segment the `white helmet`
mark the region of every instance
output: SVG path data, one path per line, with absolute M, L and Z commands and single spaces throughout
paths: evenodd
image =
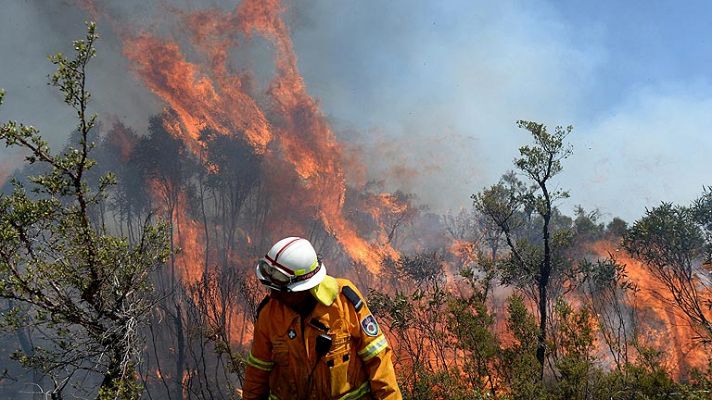
M 261 283 L 270 288 L 281 291 L 294 292 L 309 290 L 320 284 L 326 275 L 326 267 L 319 261 L 315 250 L 308 240 L 297 237 L 288 237 L 277 242 L 259 262 L 256 268 L 256 274 Z

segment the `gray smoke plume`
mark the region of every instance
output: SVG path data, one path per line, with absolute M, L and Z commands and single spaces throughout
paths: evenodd
M 550 124 L 574 125 L 574 155 L 566 164 L 559 185 L 571 190 L 572 198 L 563 208 L 578 204 L 630 219 L 660 200 L 684 202 L 695 196 L 704 182 L 706 165 L 700 149 L 710 144 L 707 138 L 700 143 L 699 129 L 708 126 L 709 106 L 708 85 L 694 85 L 696 96 L 689 96 L 690 87 L 653 84 L 602 111 L 591 111 L 592 95 L 602 78 L 600 68 L 613 62 L 599 36 L 574 40 L 578 29 L 565 20 L 555 5 L 547 1 L 517 2 L 456 1 L 450 2 L 375 1 L 343 2 L 312 0 L 286 3 L 285 19 L 290 27 L 300 69 L 310 94 L 320 100 L 320 106 L 349 152 L 348 157 L 369 166 L 351 177 L 353 184 L 368 180 L 382 180 L 388 188 L 411 191 L 437 211 L 469 206 L 469 195 L 494 182 L 510 167 L 518 147 L 529 139 L 513 125 L 517 119 L 531 119 Z M 44 83 L 53 66 L 44 60 L 48 53 L 69 50 L 70 41 L 83 35 L 82 21 L 91 18 L 81 1 L 11 0 L 3 3 L 0 21 L 0 84 L 8 93 L 0 118 L 22 120 L 38 125 L 54 145 L 63 143 L 72 126 L 72 116 L 55 92 Z M 145 30 L 185 42 L 178 12 L 214 8 L 233 11 L 237 2 L 225 0 L 152 1 L 95 1 L 102 36 L 90 83 L 95 96 L 94 109 L 106 121 L 117 119 L 143 133 L 149 116 L 164 107 L 135 77 L 122 54 L 121 35 Z M 251 69 L 260 89 L 271 75 L 273 52 L 256 38 L 229 53 L 233 65 Z M 677 126 L 681 120 L 689 140 L 675 141 L 669 132 Z M 6 150 L 0 150 L 1 166 L 15 163 Z M 616 197 L 624 190 L 632 199 L 622 204 Z M 681 170 L 691 171 L 679 180 Z

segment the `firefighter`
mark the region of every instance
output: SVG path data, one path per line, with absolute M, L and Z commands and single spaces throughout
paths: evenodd
M 281 400 L 334 399 L 403 399 L 397 384 L 391 357 L 392 352 L 384 335 L 357 288 L 350 281 L 329 276 L 310 242 L 303 238 L 289 237 L 277 242 L 258 263 L 256 274 L 261 283 L 270 289 L 270 293 L 258 308 L 251 351 L 248 356 L 245 379 L 242 390 L 244 399 L 277 399 Z

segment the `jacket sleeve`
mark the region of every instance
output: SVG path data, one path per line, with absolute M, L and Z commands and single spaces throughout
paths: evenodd
M 244 400 L 263 400 L 268 398 L 269 394 L 269 381 L 270 373 L 274 365 L 272 358 L 272 346 L 267 333 L 268 313 L 261 312 L 258 316 L 254 329 L 254 337 L 251 349 L 246 361 L 245 379 L 242 389 L 242 395 Z
M 358 310 L 351 308 L 356 322 L 352 334 L 356 339 L 358 354 L 366 367 L 369 377 L 371 393 L 377 400 L 401 400 L 402 396 L 398 386 L 392 360 L 392 351 L 385 336 L 364 301 L 362 306 Z M 354 286 L 350 287 L 363 299 L 363 297 Z

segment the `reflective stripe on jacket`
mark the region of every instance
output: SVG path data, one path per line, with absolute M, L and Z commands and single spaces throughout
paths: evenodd
M 369 398 L 393 400 L 402 398 L 397 385 L 391 358 L 392 352 L 385 337 L 365 304 L 357 310 L 341 289 L 347 286 L 363 298 L 354 285 L 346 279 L 337 279 L 339 292 L 332 304 L 328 305 L 318 302 L 311 314 L 303 320 L 299 314 L 277 300 L 270 300 L 261 311 L 255 324 L 253 345 L 247 359 L 246 375 L 242 390 L 244 399 L 249 400 L 277 399 L 282 400 L 297 399 L 301 400 L 312 399 L 352 400 Z M 316 339 L 319 334 L 328 334 L 333 339 L 329 352 L 320 358 L 316 354 L 315 347 Z

